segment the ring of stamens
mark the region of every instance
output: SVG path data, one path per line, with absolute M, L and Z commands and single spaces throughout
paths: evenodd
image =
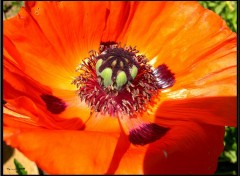
M 157 96 L 160 93 L 157 80 L 153 73 L 153 70 L 147 59 L 144 55 L 137 54 L 138 52 L 135 48 L 129 47 L 121 47 L 115 43 L 108 46 L 100 46 L 99 52 L 92 51 L 89 57 L 82 61 L 82 64 L 77 69 L 81 74 L 72 82 L 78 87 L 78 94 L 81 100 L 86 102 L 90 108 L 96 112 L 100 112 L 103 114 L 107 114 L 111 116 L 118 116 L 122 114 L 126 114 L 132 116 L 137 113 L 140 113 L 146 110 L 147 106 L 151 106 L 154 100 L 153 96 Z M 112 69 L 111 83 L 105 84 L 103 77 L 100 73 L 107 68 Z M 127 81 L 120 86 L 116 86 L 116 79 L 121 71 L 126 74 Z M 131 74 L 131 69 L 133 66 L 137 67 L 137 74 L 135 75 Z M 99 60 L 103 60 L 101 62 L 99 65 Z

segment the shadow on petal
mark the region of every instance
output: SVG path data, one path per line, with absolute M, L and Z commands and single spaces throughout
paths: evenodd
M 223 150 L 224 146 L 223 147 L 224 134 L 225 130 L 224 127 L 215 126 L 211 125 L 199 125 L 195 123 L 187 122 L 183 122 L 180 126 L 176 126 L 171 129 L 165 136 L 156 142 L 150 144 L 147 150 L 144 161 L 144 173 L 147 174 L 213 174 L 216 170 L 218 158 Z

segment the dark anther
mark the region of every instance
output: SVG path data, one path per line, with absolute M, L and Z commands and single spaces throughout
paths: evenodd
M 49 111 L 54 114 L 59 114 L 63 112 L 66 108 L 67 107 L 65 102 L 64 102 L 60 99 L 57 97 L 51 95 L 45 94 L 44 94 L 40 96 L 45 103 L 47 107 L 48 111 Z
M 130 142 L 135 145 L 145 145 L 153 142 L 159 139 L 166 134 L 166 132 L 170 129 L 163 127 L 162 127 L 154 123 L 146 123 L 148 124 L 143 124 L 137 128 L 130 130 L 129 137 Z
M 154 69 L 153 73 L 156 79 L 157 83 L 159 89 L 162 89 L 167 88 L 173 86 L 173 85 L 175 82 L 175 80 L 174 73 L 171 72 L 165 64 L 163 64 L 159 66 L 155 69 Z

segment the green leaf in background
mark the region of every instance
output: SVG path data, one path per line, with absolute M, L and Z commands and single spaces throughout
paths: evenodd
M 3 1 L 3 9 L 2 7 L 3 13 L 3 20 L 6 19 L 7 19 L 17 14 L 20 8 L 24 5 L 24 1 Z
M 222 17 L 226 22 L 230 29 L 234 32 L 238 31 L 237 30 L 237 1 L 198 1 L 203 7 L 209 9 L 213 11 Z
M 14 157 L 14 162 L 16 169 L 16 173 L 17 171 L 18 175 L 27 175 L 27 172 L 20 162 L 18 162 Z

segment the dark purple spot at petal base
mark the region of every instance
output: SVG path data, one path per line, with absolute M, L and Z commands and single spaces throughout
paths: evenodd
M 4 100 L 2 100 L 2 104 L 5 105 L 7 102 Z
M 174 75 L 168 68 L 165 64 L 163 64 L 159 66 L 153 71 L 153 73 L 156 78 L 156 79 L 159 89 L 162 89 L 167 88 L 173 86 L 174 82 L 175 84 L 175 79 Z
M 165 135 L 168 130 L 168 128 L 163 127 L 156 125 L 158 124 L 151 123 L 147 123 L 149 124 L 143 124 L 137 128 L 130 130 L 129 137 L 130 142 L 135 145 L 145 145 L 153 142 L 159 139 L 163 136 Z
M 54 96 L 46 94 L 42 95 L 41 96 L 42 100 L 44 101 L 47 107 L 47 110 L 54 114 L 59 114 L 65 110 L 66 108 L 67 107 L 65 102 L 64 102 L 60 99 Z
M 101 42 L 100 45 L 100 49 L 99 47 L 100 53 L 108 48 L 109 48 L 114 45 L 117 45 L 117 43 L 113 41 L 109 41 L 105 42 Z

